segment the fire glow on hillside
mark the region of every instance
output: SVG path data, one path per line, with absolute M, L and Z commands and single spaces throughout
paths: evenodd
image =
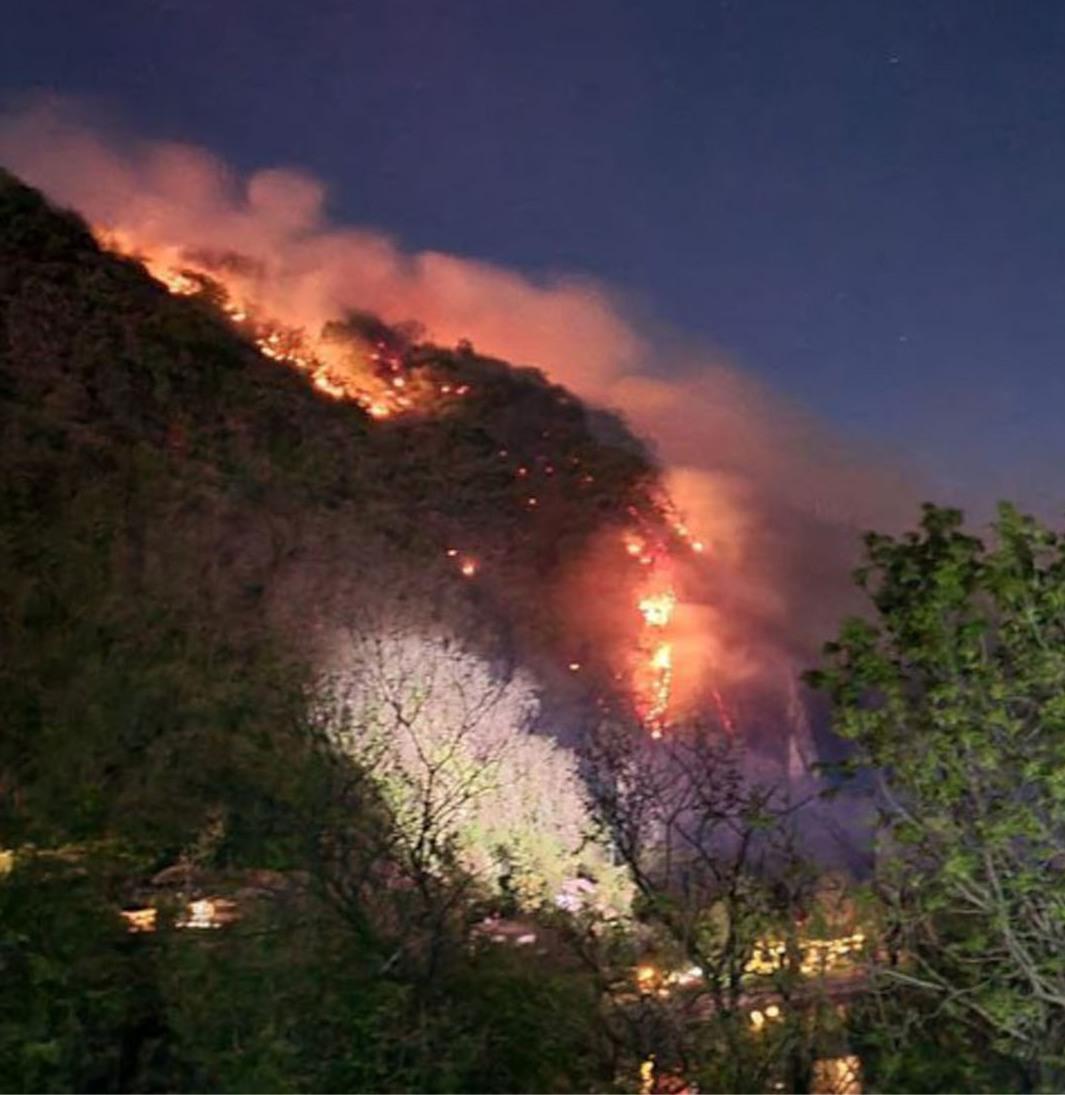
M 412 369 L 402 353 L 381 339 L 366 343 L 354 352 L 352 345 L 283 325 L 262 312 L 247 295 L 240 277 L 228 277 L 225 262 L 197 260 L 179 249 L 147 244 L 123 229 L 98 228 L 94 231 L 102 246 L 141 261 L 152 276 L 176 296 L 207 295 L 243 335 L 251 340 L 264 356 L 302 372 L 319 392 L 333 399 L 355 403 L 374 421 L 442 415 L 451 403 L 472 393 L 470 386 L 422 367 Z M 634 649 L 620 678 L 628 680 L 632 708 L 652 738 L 662 738 L 673 716 L 675 647 L 671 632 L 678 600 L 673 573 L 673 551 L 682 544 L 698 556 L 706 548 L 675 515 L 669 517 L 673 536 L 668 543 L 635 507 L 628 507 L 629 526 L 622 536 L 624 551 L 637 570 L 627 578 L 633 592 Z M 481 574 L 482 564 L 471 552 L 448 546 L 444 553 L 465 580 Z M 535 512 L 541 503 L 537 495 L 528 492 L 522 500 L 525 512 Z M 530 480 L 530 467 L 520 464 L 512 469 L 516 480 L 524 485 Z M 731 722 L 718 693 L 713 693 L 723 724 L 731 730 Z M 676 512 L 669 498 L 661 498 L 661 510 L 669 516 Z M 572 673 L 581 670 L 581 662 L 569 661 L 567 667 Z M 556 471 L 550 462 L 541 470 L 550 477 Z M 501 450 L 499 456 L 511 463 L 509 452 Z

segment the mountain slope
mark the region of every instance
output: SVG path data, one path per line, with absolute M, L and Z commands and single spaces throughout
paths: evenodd
M 501 664 L 529 663 L 564 701 L 629 702 L 616 692 L 620 652 L 599 640 L 605 629 L 622 636 L 631 598 L 611 574 L 583 587 L 596 612 L 572 611 L 574 573 L 595 568 L 597 538 L 635 520 L 668 537 L 652 463 L 620 422 L 585 408 L 538 373 L 477 356 L 469 346 L 447 351 L 378 327 L 412 376 L 427 376 L 469 393 L 443 402 L 433 413 L 378 423 L 357 405 L 324 397 L 296 372 L 266 357 L 226 319 L 209 285 L 195 297 L 174 297 L 135 262 L 102 251 L 77 217 L 52 210 L 38 193 L 5 176 L 0 181 L 0 586 L 3 608 L 0 695 L 5 730 L 0 765 L 8 795 L 6 824 L 36 836 L 103 831 L 115 825 L 162 827 L 177 841 L 196 828 L 186 801 L 209 799 L 205 785 L 240 786 L 240 735 L 290 719 L 278 681 L 301 679 L 321 654 L 332 627 L 387 588 L 406 589 L 460 620 L 468 638 Z M 347 338 L 364 337 L 365 318 L 352 317 Z M 566 668 L 580 658 L 580 682 Z

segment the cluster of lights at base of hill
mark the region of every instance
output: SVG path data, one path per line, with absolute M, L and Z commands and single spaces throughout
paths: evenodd
M 854 968 L 855 961 L 865 950 L 868 941 L 864 932 L 856 931 L 849 935 L 833 938 L 812 938 L 803 940 L 799 945 L 797 970 L 802 976 L 809 977 L 846 973 Z M 651 964 L 641 964 L 635 968 L 634 975 L 638 990 L 645 994 L 669 995 L 672 988 L 683 988 L 695 986 L 702 982 L 705 972 L 697 965 L 678 970 L 664 971 Z M 792 959 L 785 941 L 770 938 L 757 941 L 752 955 L 745 965 L 744 973 L 751 976 L 770 976 L 789 969 Z M 755 1025 L 761 1025 L 761 1020 L 754 1020 Z M 775 1018 L 775 1012 L 768 1017 Z
M 236 901 L 221 897 L 206 897 L 186 902 L 181 913 L 173 922 L 173 926 L 178 929 L 211 930 L 227 926 L 241 917 Z M 134 934 L 153 933 L 159 928 L 159 910 L 152 905 L 139 908 L 121 910 L 121 915 L 126 924 L 127 931 Z
M 371 419 L 384 420 L 439 412 L 448 401 L 469 395 L 471 386 L 424 369 L 412 370 L 399 352 L 378 340 L 366 352 L 360 368 L 335 368 L 326 363 L 331 355 L 328 339 L 311 339 L 302 330 L 286 327 L 262 316 L 254 305 L 242 302 L 222 270 L 202 271 L 177 251 L 144 247 L 130 234 L 111 228 L 95 230 L 103 247 L 138 258 L 156 280 L 177 296 L 195 296 L 221 286 L 224 295 L 211 297 L 217 306 L 258 348 L 263 355 L 304 373 L 316 389 L 332 399 L 356 403 Z M 639 634 L 631 674 L 634 708 L 652 738 L 661 738 L 668 726 L 673 689 L 675 649 L 670 630 L 678 600 L 671 571 L 671 546 L 635 507 L 628 507 L 630 525 L 620 539 L 626 555 L 640 568 L 635 605 Z M 536 469 L 521 463 L 512 470 L 524 487 L 519 504 L 527 511 L 535 511 L 541 503 L 533 485 L 534 475 L 555 476 L 556 464 L 547 458 Z M 445 553 L 464 579 L 477 577 L 482 565 L 474 553 L 449 546 Z M 669 519 L 676 540 L 698 555 L 706 548 L 675 515 Z M 716 689 L 712 694 L 724 727 L 732 731 L 732 722 Z M 578 486 L 588 486 L 595 481 L 590 474 L 578 475 Z M 659 505 L 667 516 L 674 511 L 667 499 Z M 580 458 L 568 457 L 574 471 L 580 471 Z M 568 670 L 580 672 L 580 661 L 569 661 Z M 509 462 L 511 454 L 504 448 L 497 455 Z
M 862 931 L 856 931 L 849 935 L 828 939 L 805 939 L 798 947 L 798 971 L 804 978 L 847 979 L 860 970 L 860 959 L 867 951 L 868 939 Z M 835 1095 L 863 1095 L 862 1062 L 857 1055 L 814 1059 L 809 1092 Z M 667 1000 L 676 990 L 697 990 L 704 980 L 704 971 L 697 965 L 669 972 L 645 962 L 634 969 L 634 981 L 641 998 L 658 997 Z M 745 1007 L 748 1028 L 753 1036 L 767 1036 L 787 1018 L 786 1003 L 772 988 L 768 993 L 752 984 Z M 694 1094 L 698 1089 L 677 1072 L 659 1073 L 655 1054 L 651 1054 L 639 1064 L 640 1095 L 655 1095 L 660 1092 Z M 744 973 L 750 977 L 764 977 L 786 970 L 791 960 L 787 944 L 780 940 L 766 939 L 757 942 L 754 954 L 745 966 Z M 782 1079 L 774 1084 L 774 1090 L 786 1090 Z M 845 1005 L 837 1005 L 838 1014 L 845 1014 Z M 682 1006 L 690 1009 L 690 997 Z

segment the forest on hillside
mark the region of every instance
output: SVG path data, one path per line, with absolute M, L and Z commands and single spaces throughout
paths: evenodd
M 795 794 L 751 777 L 739 736 L 710 708 L 664 726 L 623 675 L 633 589 L 605 559 L 627 534 L 636 574 L 646 551 L 687 548 L 652 454 L 616 414 L 587 406 L 536 370 L 484 357 L 466 343 L 448 349 L 359 313 L 339 318 L 328 335 L 338 354 L 372 358 L 400 392 L 433 391 L 440 413 L 379 418 L 373 407 L 330 396 L 257 345 L 208 278 L 176 296 L 134 258 L 104 251 L 83 222 L 4 174 L 0 204 L 0 1088 L 13 1091 L 1054 1091 L 1065 1072 L 1065 874 L 1062 870 L 1065 548 L 1054 532 L 1006 507 L 988 544 L 970 535 L 956 511 L 927 507 L 914 533 L 866 538 L 867 616 L 847 623 L 811 677 L 849 751 L 814 794 L 836 794 L 856 780 L 876 828 L 874 865 L 863 874 L 830 869 L 811 851 Z

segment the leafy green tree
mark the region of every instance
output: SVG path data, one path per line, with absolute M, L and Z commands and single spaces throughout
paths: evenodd
M 960 511 L 926 506 L 920 529 L 898 538 L 870 533 L 866 541 L 868 560 L 857 576 L 872 601 L 872 617 L 848 621 L 810 681 L 831 697 L 835 730 L 855 746 L 849 767 L 874 781 L 881 804 L 876 889 L 885 909 L 884 959 L 878 981 L 923 994 L 934 1003 L 939 1023 L 968 1026 L 981 1044 L 1024 1063 L 1031 1084 L 1057 1090 L 1065 1074 L 1065 655 L 1065 539 L 1005 504 L 1000 509 L 990 546 L 965 530 Z
M 102 882 L 104 876 L 65 856 L 29 855 L 10 865 L 0 886 L 0 1091 L 72 1091 L 121 1089 L 126 1068 L 124 1033 L 136 1025 L 141 1015 L 137 973 L 129 957 L 125 927 Z
M 804 942 L 799 924 L 817 905 L 817 874 L 799 852 L 795 819 L 798 807 L 779 786 L 759 784 L 745 777 L 740 754 L 715 727 L 695 724 L 674 727 L 662 741 L 649 741 L 642 730 L 604 725 L 587 746 L 595 810 L 630 873 L 636 893 L 634 914 L 643 927 L 645 974 L 637 1007 L 618 993 L 613 1025 L 629 1075 L 654 1055 L 656 1070 L 697 1083 L 701 1091 L 805 1091 L 815 1059 L 840 1040 L 839 1019 L 825 1003 L 821 976 L 804 968 Z

